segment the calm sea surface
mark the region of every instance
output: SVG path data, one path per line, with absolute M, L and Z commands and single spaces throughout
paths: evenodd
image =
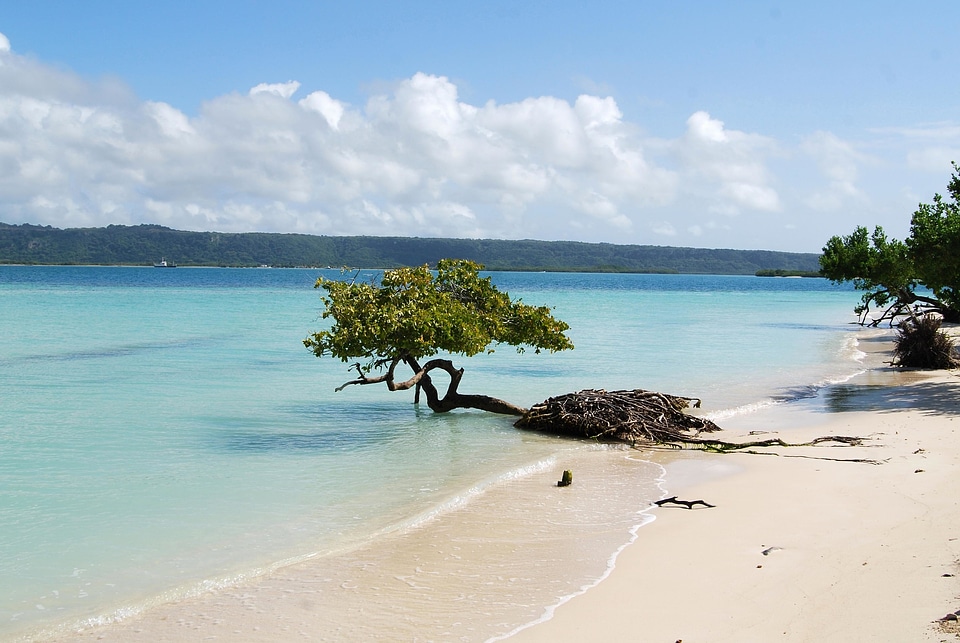
M 284 562 L 340 550 L 454 509 L 465 498 L 489 493 L 579 445 L 514 429 L 509 418 L 471 411 L 437 415 L 413 406 L 410 392 L 392 393 L 378 387 L 334 388 L 351 377 L 344 363 L 313 358 L 300 341 L 321 326 L 319 294 L 311 287 L 319 274 L 335 279 L 339 272 L 311 270 L 0 266 L 0 585 L 0 638 L 13 638 L 58 625 L 118 616 L 153 602 L 231 583 Z M 456 360 L 467 369 L 461 391 L 489 393 L 523 405 L 582 388 L 644 388 L 703 398 L 705 412 L 721 419 L 849 377 L 863 368 L 851 310 L 858 295 L 822 280 L 718 276 L 494 273 L 494 283 L 528 303 L 550 305 L 571 327 L 574 352 L 520 356 L 506 346 L 487 356 Z M 647 498 L 630 499 L 632 514 L 650 502 Z

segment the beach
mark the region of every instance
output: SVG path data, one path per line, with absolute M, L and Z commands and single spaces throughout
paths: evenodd
M 929 375 L 912 372 L 888 374 L 894 385 L 863 383 L 845 387 L 844 409 L 811 426 L 789 431 L 791 442 L 828 435 L 868 437 L 863 447 L 814 447 L 757 450 L 777 455 L 727 454 L 722 463 L 738 470 L 682 487 L 682 499 L 704 499 L 717 508 L 661 508 L 654 523 L 640 530 L 637 541 L 621 555 L 611 576 L 597 587 L 559 607 L 552 620 L 532 627 L 510 639 L 518 643 L 595 640 L 622 641 L 939 641 L 956 639 L 933 622 L 960 607 L 960 459 L 956 445 L 960 432 L 960 377 L 955 371 Z M 859 458 L 874 460 L 881 464 L 843 462 Z
M 646 452 L 643 457 L 664 463 L 664 494 L 715 505 L 690 509 L 666 505 L 650 512 L 657 519 L 637 530 L 635 541 L 621 551 L 609 576 L 505 638 L 518 643 L 569 641 L 955 641 L 956 635 L 934 621 L 960 608 L 960 454 L 956 448 L 960 424 L 960 375 L 955 371 L 924 372 L 875 369 L 825 392 L 818 402 L 785 405 L 729 422 L 720 439 L 753 440 L 780 437 L 794 444 L 825 436 L 864 437 L 861 447 L 829 442 L 807 447 L 757 448 L 754 453 Z M 462 556 L 486 556 L 491 550 L 462 548 L 461 556 L 430 556 L 443 545 L 423 540 L 426 529 L 402 536 L 379 558 L 368 553 L 348 564 L 341 577 L 310 573 L 311 562 L 279 570 L 246 586 L 157 607 L 139 616 L 61 639 L 83 641 L 221 640 L 226 641 L 311 640 L 478 640 L 461 623 L 453 576 L 442 577 L 443 566 Z M 369 611 L 381 581 L 400 578 L 412 566 L 422 575 L 408 586 L 406 608 L 367 631 L 356 624 L 377 620 Z M 447 614 L 448 622 L 408 629 L 418 605 L 408 597 L 422 592 L 417 582 L 431 582 L 434 591 L 425 595 L 422 609 Z M 451 515 L 462 531 L 443 536 L 462 547 L 483 525 L 470 524 L 470 508 Z M 325 601 L 324 587 L 343 586 L 360 581 L 367 592 Z M 505 605 L 510 604 L 509 581 L 502 577 L 488 580 L 501 585 Z M 498 525 L 487 525 L 483 540 L 497 541 Z M 563 464 L 534 476 L 551 479 Z M 600 454 L 610 462 L 623 459 L 623 453 Z M 578 470 L 575 486 L 590 474 Z

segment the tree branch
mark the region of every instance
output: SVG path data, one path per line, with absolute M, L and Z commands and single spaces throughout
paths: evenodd
M 366 385 L 387 382 L 388 388 L 390 387 L 394 376 L 394 371 L 397 364 L 400 360 L 398 358 L 391 360 L 390 366 L 386 374 L 375 377 L 369 377 L 364 374 L 359 363 L 352 364 L 352 368 L 356 369 L 358 373 L 358 379 L 349 381 L 336 388 L 334 392 L 339 392 L 351 385 Z M 386 361 L 382 360 L 376 363 L 380 365 Z
M 458 388 L 462 379 L 464 370 L 455 366 L 451 360 L 438 358 L 433 359 L 421 366 L 414 357 L 406 354 L 393 358 L 378 360 L 374 366 L 383 366 L 388 360 L 390 364 L 387 373 L 374 377 L 370 377 L 363 373 L 360 363 L 352 366 L 358 371 L 358 378 L 347 382 L 334 390 L 338 392 L 351 385 L 363 385 L 385 383 L 390 391 L 398 391 L 407 390 L 415 387 L 426 395 L 428 405 L 434 412 L 446 412 L 458 408 L 473 408 L 503 414 L 522 416 L 527 410 L 498 398 L 482 395 L 465 395 L 458 392 Z M 430 377 L 430 372 L 437 369 L 445 371 L 451 377 L 445 395 L 441 398 Z M 402 361 L 407 364 L 414 372 L 411 378 L 404 381 L 397 382 L 394 375 L 396 366 Z

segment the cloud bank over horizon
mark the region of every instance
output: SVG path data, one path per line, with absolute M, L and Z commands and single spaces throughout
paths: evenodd
M 189 230 L 296 232 L 316 234 L 560 239 L 670 245 L 817 251 L 828 236 L 896 216 L 906 224 L 917 201 L 931 199 L 926 186 L 945 186 L 951 160 L 960 158 L 960 128 L 950 124 L 917 125 L 876 133 L 873 141 L 847 141 L 826 130 L 788 141 L 730 127 L 706 110 L 678 117 L 675 137 L 655 136 L 625 118 L 614 97 L 582 94 L 572 102 L 551 96 L 530 97 L 517 102 L 474 105 L 461 101 L 457 85 L 444 76 L 418 72 L 373 95 L 362 105 L 351 105 L 321 90 L 304 91 L 298 81 L 267 83 L 207 100 L 193 117 L 164 102 L 139 100 L 120 80 L 94 81 L 17 53 L 0 33 L 0 221 L 74 227 L 151 223 Z M 901 166 L 924 177 L 920 183 L 870 188 L 864 175 L 900 171 Z

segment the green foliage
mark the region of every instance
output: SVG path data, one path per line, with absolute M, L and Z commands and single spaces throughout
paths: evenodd
M 482 263 L 491 270 L 598 272 L 753 274 L 759 269 L 817 270 L 817 255 L 812 253 L 790 253 L 769 251 L 687 248 L 553 241 L 379 237 L 338 237 L 295 234 L 195 232 L 180 231 L 156 225 L 114 226 L 63 230 L 46 226 L 0 224 L 0 263 L 49 264 L 151 265 L 163 256 L 181 266 L 288 266 L 389 268 L 432 264 L 445 257 L 456 257 Z
M 912 278 L 913 268 L 904 243 L 894 239 L 888 239 L 882 228 L 878 225 L 871 236 L 865 227 L 859 226 L 852 234 L 842 237 L 834 236 L 827 242 L 820 260 L 822 273 L 834 282 L 852 281 L 857 289 L 865 292 L 856 311 L 859 315 L 867 310 L 872 301 L 881 306 L 896 298 L 909 299 L 917 284 L 916 279 Z
M 530 306 L 512 299 L 493 285 L 490 278 L 478 275 L 482 266 L 470 260 L 439 260 L 435 274 L 426 265 L 385 271 L 379 284 L 319 279 L 314 287 L 325 290 L 323 319 L 333 318 L 332 328 L 314 333 L 304 340 L 304 345 L 319 357 L 327 355 L 346 361 L 359 358 L 367 360 L 363 370 L 368 372 L 382 361 L 410 357 L 418 359 L 441 352 L 471 356 L 492 348 L 498 344 L 514 345 L 522 353 L 525 347 L 554 352 L 574 348 L 564 332 L 570 327 L 552 316 L 549 308 Z
M 858 227 L 851 235 L 831 237 L 823 249 L 820 264 L 823 275 L 835 282 L 851 281 L 858 290 L 865 292 L 856 311 L 864 322 L 871 304 L 890 307 L 874 324 L 885 318 L 891 319 L 909 312 L 913 304 L 942 313 L 946 319 L 955 320 L 960 312 L 960 183 L 958 168 L 954 163 L 954 173 L 949 184 L 951 201 L 944 200 L 939 194 L 935 195 L 933 204 L 920 204 L 911 221 L 911 235 L 905 242 L 888 238 L 881 227 L 877 226 L 871 235 L 865 227 Z M 922 285 L 931 290 L 934 297 L 918 294 L 917 288 Z
M 949 200 L 945 200 L 940 194 L 935 194 L 933 204 L 921 204 L 913 216 L 911 223 L 911 236 L 906 240 L 918 275 L 924 285 L 934 292 L 936 297 L 954 310 L 960 310 L 960 173 L 960 168 L 954 163 L 954 172 L 948 185 Z

